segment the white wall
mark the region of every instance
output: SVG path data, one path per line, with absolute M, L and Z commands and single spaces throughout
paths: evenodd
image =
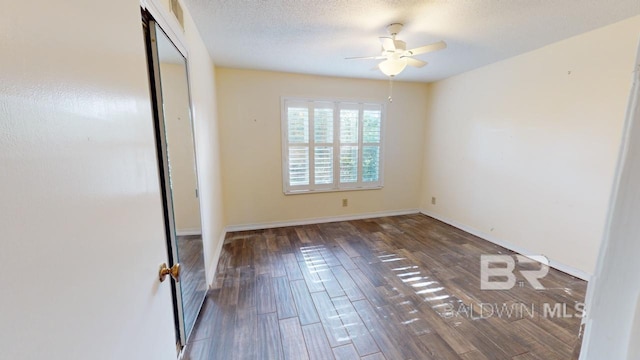
M 0 14 L 0 153 L 0 262 L 2 269 L 0 280 L 0 357 L 4 359 L 176 359 L 175 336 L 169 283 L 158 283 L 158 266 L 167 259 L 144 44 L 141 27 L 139 2 L 121 0 L 94 2 L 70 0 L 64 3 L 20 1 L 4 7 Z
M 284 196 L 282 181 L 281 123 L 280 110 L 282 96 L 361 99 L 386 102 L 389 86 L 387 81 L 361 80 L 290 74 L 284 73 L 217 68 L 216 73 L 217 98 L 222 136 L 221 140 L 226 220 L 231 225 L 258 224 L 400 210 L 417 209 L 419 204 L 421 151 L 423 127 L 423 120 L 426 116 L 425 99 L 427 95 L 425 84 L 395 82 L 394 87 L 394 101 L 387 108 L 384 156 L 384 189 L 374 190 L 294 195 Z M 349 207 L 342 207 L 341 198 L 349 198 Z
M 219 130 L 219 122 L 217 116 L 217 109 L 214 65 L 188 9 L 181 1 L 183 11 L 184 29 L 181 29 L 170 10 L 169 0 L 150 0 L 156 3 L 159 14 L 154 13 L 157 21 L 161 22 L 172 41 L 187 52 L 190 91 L 196 147 L 196 156 L 202 226 L 202 232 L 207 282 L 212 283 L 224 239 L 226 222 L 223 207 Z
M 638 342 L 640 334 L 640 282 L 638 278 L 640 271 L 640 210 L 640 192 L 637 187 L 640 182 L 640 47 L 636 62 L 635 85 L 634 90 L 629 97 L 629 104 L 625 135 L 619 162 L 607 224 L 597 268 L 593 281 L 589 283 L 587 325 L 580 359 L 618 359 L 635 360 L 640 359 L 640 347 Z
M 221 157 L 219 126 L 219 122 L 217 114 L 216 89 L 216 77 L 214 65 L 187 8 L 183 6 L 185 23 L 185 36 L 188 49 L 188 56 L 189 78 L 190 84 L 196 146 L 196 154 L 202 224 L 204 256 L 208 284 L 212 283 L 224 239 L 226 221 L 224 216 L 223 203 Z
M 640 17 L 636 17 L 559 42 L 525 54 L 438 82 L 430 86 L 429 103 L 425 140 L 421 207 L 426 212 L 476 231 L 486 237 L 511 244 L 516 248 L 548 256 L 552 261 L 586 274 L 593 273 L 604 223 L 633 65 L 635 47 L 640 25 Z M 437 197 L 436 205 L 431 204 L 431 197 Z

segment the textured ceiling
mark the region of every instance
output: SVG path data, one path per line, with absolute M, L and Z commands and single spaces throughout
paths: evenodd
M 379 36 L 387 36 L 385 26 L 396 21 L 406 25 L 397 38 L 407 42 L 407 47 L 412 48 L 442 40 L 447 41 L 448 49 L 416 57 L 430 63 L 426 68 L 408 68 L 398 76 L 397 80 L 429 82 L 441 79 L 529 51 L 560 40 L 640 14 L 640 0 L 440 0 L 436 1 L 394 0 L 185 0 L 216 65 L 229 67 L 348 77 L 383 79 L 384 75 L 371 69 L 377 64 L 376 60 L 344 60 L 345 57 L 375 55 L 380 53 Z M 599 51 L 594 43 L 594 51 Z

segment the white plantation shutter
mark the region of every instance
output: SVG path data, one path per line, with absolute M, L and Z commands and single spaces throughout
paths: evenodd
M 333 116 L 334 111 L 331 103 L 327 103 L 325 104 L 318 104 L 314 109 L 314 138 L 316 143 L 325 143 L 329 144 L 333 143 Z M 318 107 L 323 105 L 329 107 Z
M 314 114 L 313 118 L 314 124 L 314 185 L 313 189 L 330 188 L 333 183 L 333 149 L 334 127 L 334 112 L 333 103 L 329 102 L 313 102 Z
M 309 185 L 309 147 L 291 146 L 289 148 L 289 172 L 290 184 L 293 186 L 305 185 Z
M 356 183 L 358 180 L 358 147 L 350 145 L 340 145 L 340 183 Z
M 288 155 L 287 160 L 288 180 L 290 186 L 307 186 L 310 184 L 309 179 L 310 172 L 309 161 L 309 113 L 307 104 L 293 102 L 287 108 L 287 134 L 288 144 L 287 148 Z
M 325 146 L 316 146 L 314 156 L 315 164 L 315 184 L 333 184 L 333 147 Z
M 380 153 L 379 155 L 380 146 L 363 146 L 362 155 L 363 160 L 362 179 L 363 182 L 377 182 L 379 178 L 379 161 Z
M 304 100 L 284 98 L 282 108 L 283 180 L 284 193 L 288 194 L 318 191 L 331 191 L 378 188 L 382 187 L 382 155 L 383 105 L 357 102 L 322 101 Z
M 381 135 L 382 107 L 379 105 L 366 104 L 363 108 L 362 163 L 362 181 L 365 183 L 375 183 L 379 182 L 380 176 L 380 161 Z
M 307 144 L 309 141 L 309 118 L 308 109 L 299 106 L 288 108 L 288 134 L 289 142 L 293 144 Z
M 358 103 L 343 103 L 339 105 L 340 123 L 340 175 L 339 179 L 340 183 L 358 183 L 358 150 L 360 107 Z

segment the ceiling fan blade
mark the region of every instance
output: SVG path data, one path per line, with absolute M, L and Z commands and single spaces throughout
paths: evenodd
M 364 57 L 350 57 L 344 58 L 348 60 L 359 59 L 386 59 L 386 57 L 384 56 L 366 56 Z
M 403 53 L 403 56 L 412 56 L 422 54 L 439 50 L 443 49 L 447 47 L 447 45 L 444 41 L 440 41 L 438 42 L 424 46 L 408 50 Z
M 407 65 L 420 68 L 425 66 L 426 64 L 427 66 L 427 62 L 409 57 L 403 57 L 401 58 L 406 59 L 407 63 Z
M 396 49 L 395 43 L 392 37 L 381 37 L 379 38 L 382 44 L 384 51 L 394 52 Z

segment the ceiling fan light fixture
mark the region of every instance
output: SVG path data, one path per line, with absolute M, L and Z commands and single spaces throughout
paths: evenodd
M 403 71 L 407 65 L 406 59 L 388 59 L 379 63 L 378 67 L 384 74 L 388 76 L 393 77 L 397 75 Z

